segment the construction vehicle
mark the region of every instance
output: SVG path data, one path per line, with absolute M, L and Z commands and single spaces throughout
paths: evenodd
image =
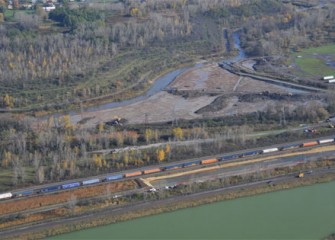
M 300 178 L 304 178 L 305 174 L 303 173 L 299 173 L 297 177 Z

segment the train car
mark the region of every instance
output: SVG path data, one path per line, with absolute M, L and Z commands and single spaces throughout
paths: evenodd
M 177 164 L 166 166 L 161 169 L 165 170 L 163 171 L 176 169 L 183 168 L 183 164 L 184 165 L 182 162 L 181 164 Z
M 220 158 L 220 161 L 229 160 L 239 158 L 239 155 L 237 154 L 233 154 L 231 155 L 227 155 Z
M 309 147 L 314 146 L 319 144 L 318 141 L 313 141 L 311 142 L 307 142 L 302 144 L 301 146 L 304 147 Z
M 201 161 L 199 160 L 194 161 L 188 162 L 183 164 L 183 167 L 189 167 L 199 165 L 201 164 Z
M 300 144 L 288 144 L 290 145 L 285 145 L 278 148 L 282 151 L 293 149 L 298 148 L 302 145 Z
M 62 189 L 68 189 L 75 188 L 80 186 L 80 182 L 74 182 L 70 183 L 61 185 L 62 187 Z
M 242 153 L 240 156 L 242 157 L 254 155 L 260 154 L 262 152 L 259 150 L 254 150 L 256 151 L 251 151 Z
M 52 186 L 40 189 L 39 192 L 42 193 L 52 192 L 60 190 L 62 187 L 62 185 L 54 185 L 56 186 Z
M 201 160 L 201 163 L 202 165 L 207 164 L 218 162 L 218 159 L 207 159 L 205 160 Z
M 323 80 L 329 80 L 334 79 L 334 76 L 325 76 L 324 75 Z
M 317 140 L 319 144 L 323 144 L 330 143 L 334 142 L 334 139 L 324 139 L 322 140 Z
M 265 149 L 260 152 L 264 153 L 262 154 L 269 153 L 275 152 L 279 150 L 278 148 L 268 148 L 270 149 Z
M 33 195 L 35 193 L 34 190 L 27 190 L 29 191 L 17 192 L 13 194 L 15 198 L 16 197 L 23 197 Z
M 156 169 L 151 169 L 145 170 L 144 169 L 143 174 L 149 174 L 154 173 L 161 172 L 161 169 L 159 168 L 154 168 Z
M 126 178 L 129 177 L 133 177 L 142 175 L 142 172 L 140 171 L 135 171 L 137 172 L 133 172 L 124 174 L 125 179 Z
M 0 200 L 7 199 L 11 198 L 13 196 L 12 193 L 9 192 L 7 193 L 0 194 Z
M 118 180 L 123 178 L 123 176 L 124 175 L 121 174 L 117 175 L 108 176 L 103 180 L 105 181 L 109 181 Z
M 95 184 L 100 182 L 100 179 L 92 179 L 88 180 L 82 181 L 82 185 L 85 186 L 86 185 Z

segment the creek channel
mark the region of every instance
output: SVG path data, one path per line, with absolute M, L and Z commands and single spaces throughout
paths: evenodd
M 181 68 L 170 72 L 159 78 L 153 83 L 149 90 L 148 90 L 143 94 L 137 97 L 123 101 L 107 103 L 93 106 L 85 108 L 84 111 L 91 112 L 108 109 L 125 106 L 147 99 L 152 96 L 162 91 L 171 83 L 181 74 L 189 70 L 193 70 L 203 66 L 203 64 L 199 63 L 193 66 Z M 243 49 L 241 48 L 240 43 L 239 33 L 235 32 L 233 35 L 234 43 L 234 47 L 238 50 L 239 54 L 231 58 L 225 60 L 225 62 L 230 63 L 235 62 L 247 57 Z M 70 115 L 75 115 L 80 113 L 78 111 L 70 112 Z
M 88 112 L 92 112 L 109 109 L 126 106 L 132 104 L 145 100 L 154 95 L 162 91 L 168 87 L 170 83 L 172 83 L 178 76 L 187 71 L 196 69 L 202 67 L 203 65 L 202 63 L 198 63 L 192 66 L 181 68 L 170 72 L 157 79 L 152 85 L 149 90 L 148 90 L 143 94 L 134 98 L 126 100 L 101 104 L 94 105 L 83 109 L 83 111 Z M 239 32 L 234 32 L 233 34 L 234 48 L 238 50 L 238 55 L 225 59 L 223 62 L 228 64 L 236 62 L 241 60 L 247 58 L 246 52 L 242 49 L 240 41 L 240 36 Z M 80 114 L 80 109 L 75 111 L 70 111 L 69 113 L 71 116 Z M 300 93 L 300 91 L 294 89 L 287 86 L 281 86 L 284 88 L 292 90 L 296 93 Z M 224 36 L 228 42 L 228 37 L 226 32 L 224 32 Z M 63 114 L 54 114 L 55 119 Z M 231 51 L 228 43 L 227 45 L 227 51 Z M 275 85 L 280 85 L 279 83 Z

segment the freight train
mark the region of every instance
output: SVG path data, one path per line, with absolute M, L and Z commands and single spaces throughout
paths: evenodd
M 86 180 L 56 185 L 45 187 L 39 189 L 29 190 L 14 192 L 9 192 L 0 194 L 0 200 L 12 198 L 24 197 L 33 195 L 37 194 L 41 194 L 82 187 L 83 186 L 98 184 L 102 182 L 106 182 L 115 181 L 127 178 L 156 173 L 195 166 L 211 164 L 227 161 L 254 155 L 271 153 L 279 151 L 283 151 L 298 148 L 310 147 L 322 144 L 332 143 L 335 141 L 333 137 L 330 139 L 325 139 L 308 142 L 298 143 L 285 145 L 273 148 L 268 148 L 266 149 L 249 151 L 235 154 L 228 155 L 224 155 L 218 158 L 201 160 L 195 160 L 188 162 L 178 163 L 157 168 L 149 168 L 141 171 L 139 170 L 133 172 L 129 172 L 122 174 L 117 174 L 108 176 L 101 178 L 88 179 Z

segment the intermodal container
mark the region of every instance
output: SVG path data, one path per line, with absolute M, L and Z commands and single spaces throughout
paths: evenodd
M 123 175 L 121 174 L 117 175 L 107 176 L 105 179 L 105 181 L 107 181 L 118 180 L 123 178 Z
M 154 173 L 161 172 L 161 169 L 159 168 L 154 168 L 156 169 L 151 169 L 145 170 L 144 169 L 143 174 L 149 174 Z
M 164 170 L 169 170 L 178 169 L 183 167 L 183 164 L 174 164 L 176 165 L 172 165 L 166 166 L 165 165 Z
M 28 196 L 34 194 L 34 191 L 33 190 L 29 190 L 27 191 L 14 193 L 14 196 L 17 197 L 21 197 Z
M 245 152 L 240 155 L 242 156 L 247 156 L 259 154 L 261 151 L 257 150 L 253 151 L 247 152 Z
M 262 153 L 269 153 L 278 151 L 278 148 L 269 148 L 271 149 L 266 149 L 262 150 Z
M 334 139 L 324 139 L 322 140 L 318 140 L 319 144 L 323 144 L 330 143 L 334 142 Z
M 62 187 L 63 189 L 67 189 L 79 187 L 80 186 L 80 182 L 72 182 L 74 183 L 63 184 Z
M 229 155 L 221 157 L 220 159 L 221 161 L 226 160 L 234 159 L 239 158 L 239 155 L 237 154 L 232 154 L 234 155 Z
M 89 179 L 91 180 L 86 180 L 82 182 L 83 185 L 87 185 L 99 183 L 100 181 L 100 179 Z
M 13 196 L 12 193 L 8 192 L 10 193 L 6 193 L 0 194 L 0 199 L 4 199 L 11 198 Z
M 183 164 L 184 167 L 189 167 L 193 166 L 200 165 L 201 161 L 199 160 L 194 161 L 188 162 Z
M 130 177 L 138 176 L 142 175 L 142 172 L 140 171 L 135 171 L 137 172 L 133 172 L 124 174 L 124 177 L 127 177 L 125 178 Z
M 298 148 L 302 145 L 300 144 L 289 144 L 291 145 L 287 145 L 279 147 L 279 149 L 283 150 L 281 151 L 292 149 Z
M 43 193 L 51 192 L 60 190 L 62 186 L 60 185 L 55 185 L 57 186 L 52 186 L 40 189 L 40 192 Z
M 310 142 L 304 143 L 303 142 L 302 147 L 308 147 L 318 145 L 318 142 L 317 141 L 314 141 Z
M 325 76 L 324 75 L 323 80 L 329 80 L 334 79 L 334 76 Z
M 208 164 L 218 162 L 218 159 L 209 159 L 205 160 L 201 160 L 201 164 Z

